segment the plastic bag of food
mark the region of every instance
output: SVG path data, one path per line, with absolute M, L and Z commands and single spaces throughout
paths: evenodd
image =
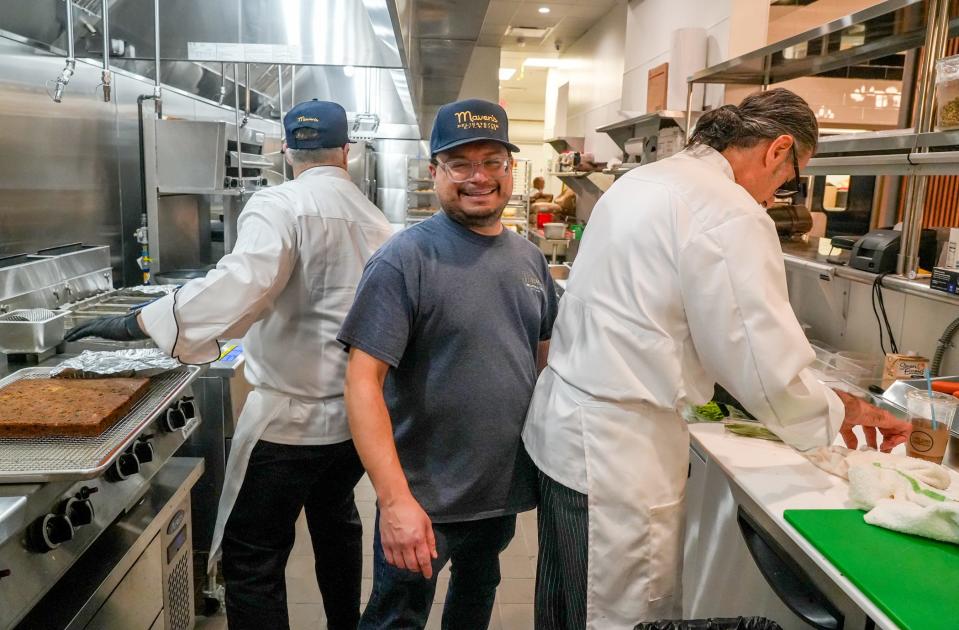
M 939 59 L 936 63 L 936 92 L 938 112 L 937 123 L 937 129 L 944 130 L 959 128 L 959 55 Z

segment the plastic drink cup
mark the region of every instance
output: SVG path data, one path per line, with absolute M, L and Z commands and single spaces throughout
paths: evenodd
M 936 392 L 931 393 L 920 390 L 911 390 L 906 395 L 907 418 L 912 425 L 912 429 L 907 446 L 907 452 L 909 456 L 941 464 L 949 441 L 951 425 L 959 405 L 959 401 L 956 397 Z

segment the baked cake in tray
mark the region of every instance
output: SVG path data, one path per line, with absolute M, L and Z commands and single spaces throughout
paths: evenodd
M 98 436 L 124 417 L 148 391 L 149 378 L 51 379 L 20 379 L 0 389 L 0 437 Z

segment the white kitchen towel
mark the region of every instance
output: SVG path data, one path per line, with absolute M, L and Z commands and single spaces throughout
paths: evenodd
M 808 459 L 826 472 L 849 480 L 849 498 L 856 507 L 868 511 L 864 518 L 867 523 L 893 530 L 943 541 L 959 544 L 959 498 L 949 491 L 951 479 L 947 470 L 942 466 L 919 459 L 870 451 L 855 451 L 835 446 L 815 450 L 805 454 Z
M 853 465 L 848 472 L 850 487 L 850 498 L 859 508 L 868 510 L 864 518 L 867 523 L 893 530 L 943 541 L 959 544 L 959 502 L 953 497 L 933 489 L 905 472 L 875 464 L 869 465 Z
M 832 446 L 813 449 L 804 453 L 807 459 L 824 471 L 848 480 L 848 471 L 852 466 L 878 463 L 885 467 L 902 471 L 936 489 L 945 490 L 950 487 L 951 479 L 948 469 L 935 463 L 902 455 L 895 455 L 872 450 L 853 450 L 840 446 Z

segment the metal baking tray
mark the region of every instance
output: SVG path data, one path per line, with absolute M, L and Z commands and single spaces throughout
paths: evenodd
M 69 314 L 65 311 L 56 311 L 39 308 L 14 310 L 0 316 L 0 352 L 7 354 L 31 354 L 40 353 L 55 347 L 63 341 L 65 329 L 65 318 Z
M 148 392 L 125 416 L 99 436 L 93 437 L 63 436 L 27 438 L 0 438 L 0 483 L 45 482 L 57 480 L 77 480 L 93 478 L 102 474 L 172 402 L 178 398 L 201 370 L 196 366 L 186 366 L 151 378 Z M 53 367 L 38 367 L 19 370 L 0 381 L 0 388 L 20 380 L 49 378 Z M 195 417 L 182 430 L 188 436 L 200 421 Z

